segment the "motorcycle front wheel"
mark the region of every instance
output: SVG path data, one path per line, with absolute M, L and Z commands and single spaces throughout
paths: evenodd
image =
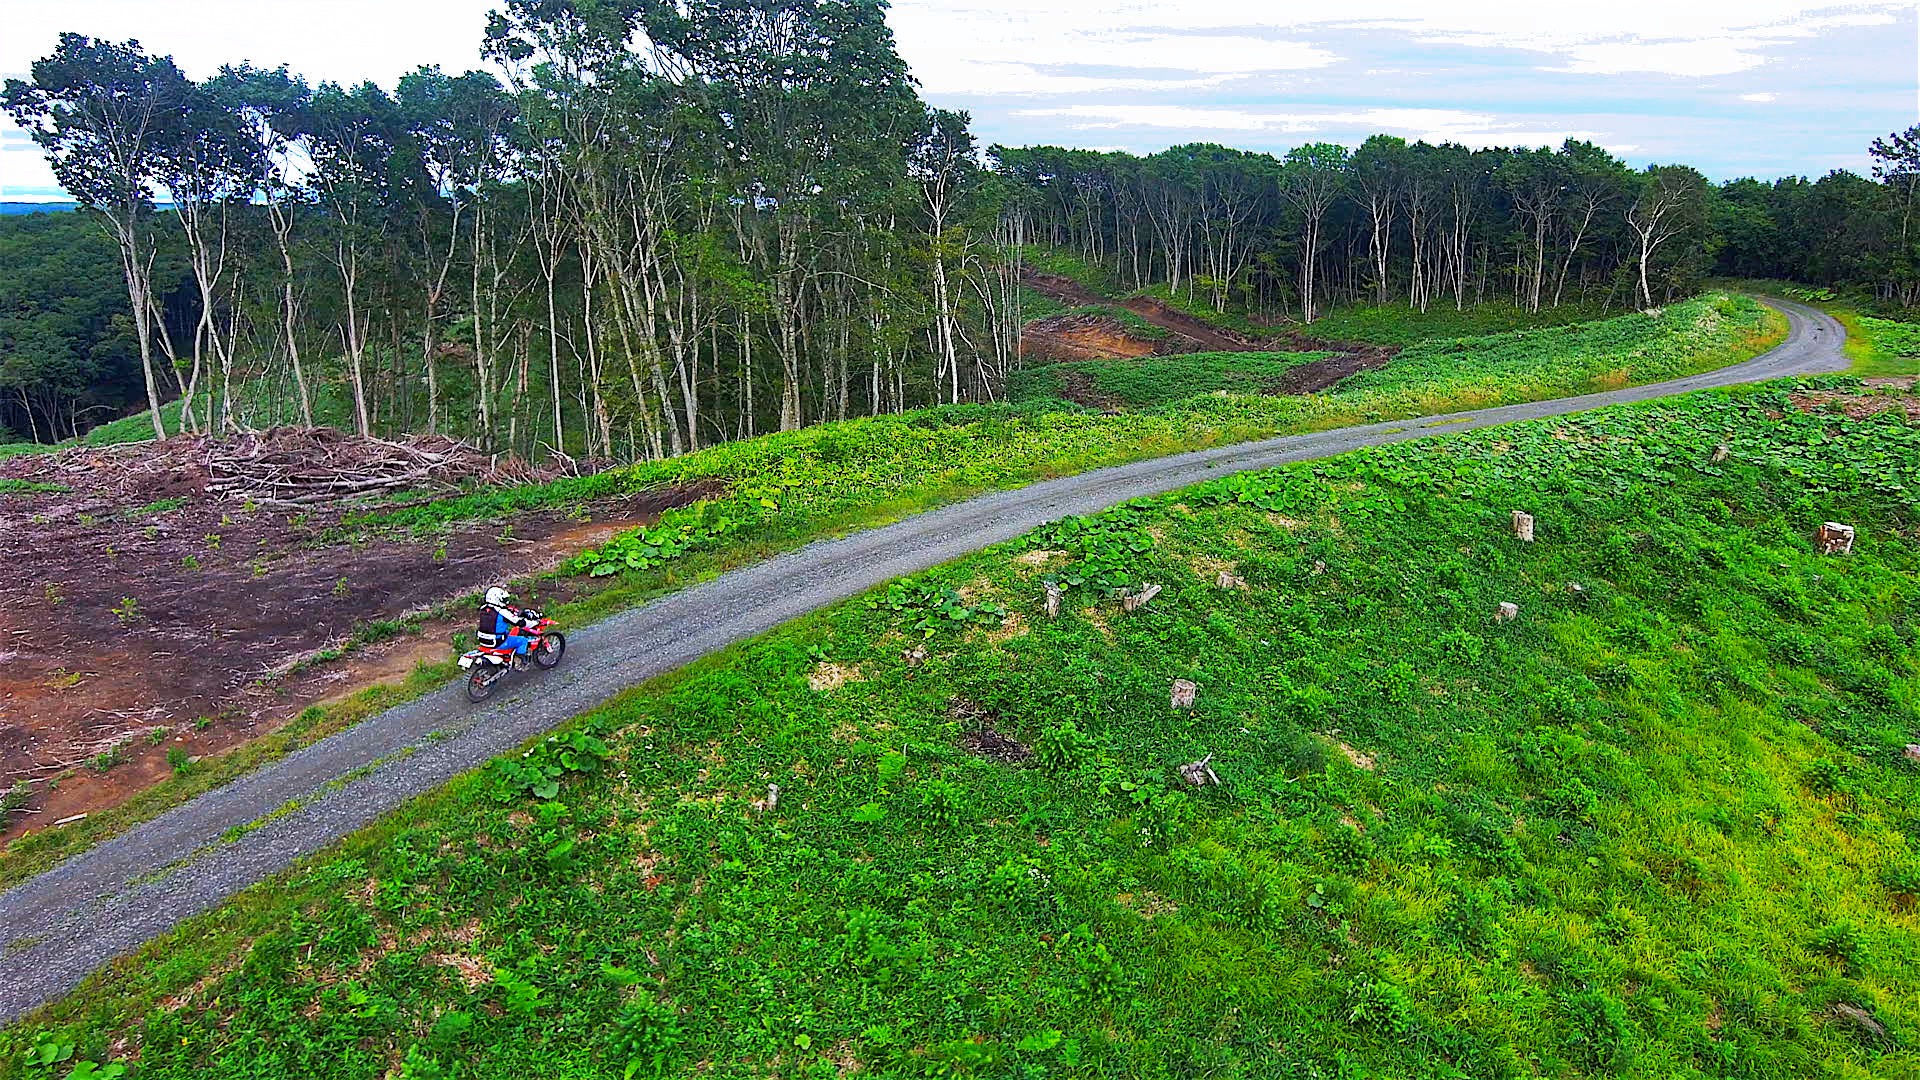
M 543 669 L 552 669 L 559 664 L 565 652 L 566 642 L 564 635 L 556 632 L 545 635 L 540 646 L 531 651 L 533 662 Z
M 492 694 L 495 684 L 505 675 L 505 667 L 486 664 L 474 666 L 466 683 L 466 694 L 473 703 L 483 702 Z

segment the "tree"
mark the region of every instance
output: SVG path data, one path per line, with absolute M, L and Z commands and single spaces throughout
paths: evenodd
M 1650 285 L 1650 267 L 1655 256 L 1668 241 L 1701 223 L 1705 208 L 1705 180 L 1701 174 L 1685 165 L 1649 166 L 1638 180 L 1635 198 L 1626 213 L 1626 222 L 1638 242 L 1638 282 L 1642 308 L 1654 307 Z
M 1368 216 L 1370 249 L 1372 254 L 1376 302 L 1383 305 L 1389 301 L 1389 265 L 1392 239 L 1397 213 L 1403 200 L 1409 172 L 1406 140 L 1377 134 L 1365 141 L 1354 154 L 1349 164 L 1356 198 Z
M 1280 192 L 1295 208 L 1301 218 L 1302 251 L 1300 257 L 1300 283 L 1303 321 L 1310 322 L 1316 317 L 1316 269 L 1319 253 L 1323 247 L 1325 218 L 1341 189 L 1349 152 L 1338 144 L 1316 143 L 1294 149 L 1287 154 L 1279 179 Z
M 153 227 L 155 185 L 164 180 L 167 164 L 161 149 L 177 132 L 191 94 L 191 85 L 169 57 L 150 57 L 135 40 L 117 44 L 70 33 L 62 35 L 54 54 L 34 63 L 31 82 L 7 80 L 3 107 L 40 145 L 63 188 L 105 222 L 118 244 L 156 439 L 166 437 L 154 368 L 153 341 L 156 328 L 152 273 L 157 250 Z

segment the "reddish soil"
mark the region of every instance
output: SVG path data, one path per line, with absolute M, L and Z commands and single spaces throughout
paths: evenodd
M 1030 360 L 1066 361 L 1134 358 L 1196 352 L 1301 351 L 1336 351 L 1342 355 L 1293 368 L 1266 390 L 1272 395 L 1313 394 L 1330 388 L 1357 372 L 1383 366 L 1400 351 L 1396 348 L 1364 344 L 1319 341 L 1295 331 L 1259 341 L 1211 324 L 1150 297 L 1132 297 L 1117 304 L 1167 333 L 1163 340 L 1150 340 L 1132 333 L 1119 319 L 1104 315 L 1066 314 L 1030 322 L 1022 332 L 1023 354 Z M 1022 275 L 1023 284 L 1056 301 L 1078 307 L 1115 303 L 1071 279 L 1028 269 Z M 1080 405 L 1102 409 L 1118 408 L 1120 403 L 1095 389 L 1090 379 L 1071 374 L 1062 379 L 1064 397 Z
M 0 583 L 0 790 L 35 781 L 30 810 L 0 824 L 0 842 L 24 827 L 115 804 L 168 774 L 167 749 L 202 757 L 264 735 L 310 704 L 338 698 L 365 685 L 402 680 L 419 661 L 449 658 L 452 634 L 473 620 L 463 613 L 382 645 L 355 650 L 337 662 L 294 666 L 350 636 L 358 625 L 433 609 L 493 582 L 525 577 L 613 534 L 715 492 L 687 485 L 609 500 L 570 515 L 556 511 L 454 525 L 422 537 L 359 535 L 350 540 L 324 539 L 347 508 L 332 502 L 285 510 L 249 506 L 208 494 L 206 471 L 180 467 L 178 451 L 136 449 L 27 456 L 0 462 L 0 478 L 61 485 L 71 491 L 0 493 L 0 541 L 14 556 L 15 573 Z M 104 771 L 89 764 L 105 752 L 127 759 Z M 49 803 L 44 781 L 65 775 Z M 153 506 L 168 497 L 185 500 L 177 507 Z
M 1242 352 L 1265 350 L 1270 346 L 1208 323 L 1203 320 L 1177 310 L 1154 298 L 1148 297 L 1133 297 L 1121 302 L 1121 306 L 1138 315 L 1147 322 L 1185 337 L 1199 345 L 1201 351 L 1226 352 Z
M 1170 335 L 1160 341 L 1134 335 L 1119 319 L 1109 315 L 1087 314 L 1063 314 L 1029 322 L 1022 330 L 1022 352 L 1030 360 L 1072 361 L 1134 358 L 1194 351 L 1194 345 L 1178 335 Z
M 1908 391 L 1902 396 L 1890 396 L 1883 392 L 1865 395 L 1851 394 L 1835 391 L 1804 391 L 1791 394 L 1792 402 L 1803 411 L 1820 412 L 1830 411 L 1837 405 L 1841 413 L 1851 419 L 1863 419 L 1888 412 L 1900 411 L 1910 420 L 1920 420 L 1920 396 L 1914 396 L 1915 379 L 1875 378 L 1866 381 L 1870 388 L 1883 391 L 1889 388 Z

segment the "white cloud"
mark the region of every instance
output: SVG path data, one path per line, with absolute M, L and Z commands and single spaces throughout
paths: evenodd
M 1271 111 L 1153 104 L 1078 104 L 1068 106 L 1017 110 L 1016 116 L 1060 119 L 1076 130 L 1163 129 L 1199 132 L 1261 133 L 1299 136 L 1323 133 L 1382 132 L 1435 143 L 1452 142 L 1476 148 L 1491 146 L 1557 146 L 1568 138 L 1594 142 L 1620 154 L 1638 149 L 1637 144 L 1612 142 L 1605 133 L 1586 130 L 1535 128 L 1482 113 L 1448 109 L 1388 108 Z
M 1770 103 L 1776 100 L 1778 95 L 1771 92 L 1756 92 L 1739 95 L 1739 100 L 1752 103 Z
M 1052 0 L 1028 10 L 1010 10 L 1013 0 L 897 0 L 892 19 L 903 50 L 934 92 L 981 90 L 950 77 L 966 75 L 960 54 L 972 61 L 1027 66 L 1030 92 L 1049 92 L 1043 67 L 1064 64 L 1169 69 L 1192 73 L 1253 74 L 1323 67 L 1330 55 L 1329 32 L 1375 30 L 1406 34 L 1423 43 L 1509 49 L 1540 54 L 1542 68 L 1594 75 L 1633 73 L 1703 78 L 1751 70 L 1778 55 L 1783 45 L 1834 27 L 1887 24 L 1912 0 L 1866 0 L 1845 6 L 1814 0 L 1766 0 L 1675 3 L 1670 0 L 1619 0 L 1602 5 L 1533 3 L 1522 6 L 1507 0 L 1469 0 L 1439 5 L 1426 0 L 1354 0 L 1330 6 L 1278 5 L 1268 0 L 1211 0 L 1203 4 L 1142 0 Z

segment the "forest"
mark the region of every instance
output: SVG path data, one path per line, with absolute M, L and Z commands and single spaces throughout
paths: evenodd
M 81 213 L 0 218 L 0 437 L 52 443 L 144 410 L 157 437 L 319 422 L 370 435 L 443 432 L 495 451 L 599 463 L 664 458 L 767 431 L 941 403 L 1001 400 L 1022 359 L 1020 327 L 1045 305 L 1022 281 L 1040 255 L 1070 251 L 1126 289 L 1156 289 L 1185 307 L 1263 327 L 1310 322 L 1339 305 L 1648 308 L 1693 294 L 1708 276 L 1786 279 L 1863 291 L 1890 308 L 1920 301 L 1912 220 L 1920 174 L 1920 127 L 1873 143 L 1873 173 L 1716 184 L 1685 164 L 1635 169 L 1599 146 L 1473 149 L 1375 136 L 1356 149 L 1316 142 L 1277 156 L 1195 144 L 1146 156 L 1049 147 L 979 147 L 966 115 L 929 106 L 895 47 L 881 0 L 508 1 L 489 18 L 482 72 L 418 68 L 393 85 L 310 83 L 292 70 L 234 63 L 198 82 L 144 45 L 71 35 L 3 93 L 6 112 L 31 132 Z

